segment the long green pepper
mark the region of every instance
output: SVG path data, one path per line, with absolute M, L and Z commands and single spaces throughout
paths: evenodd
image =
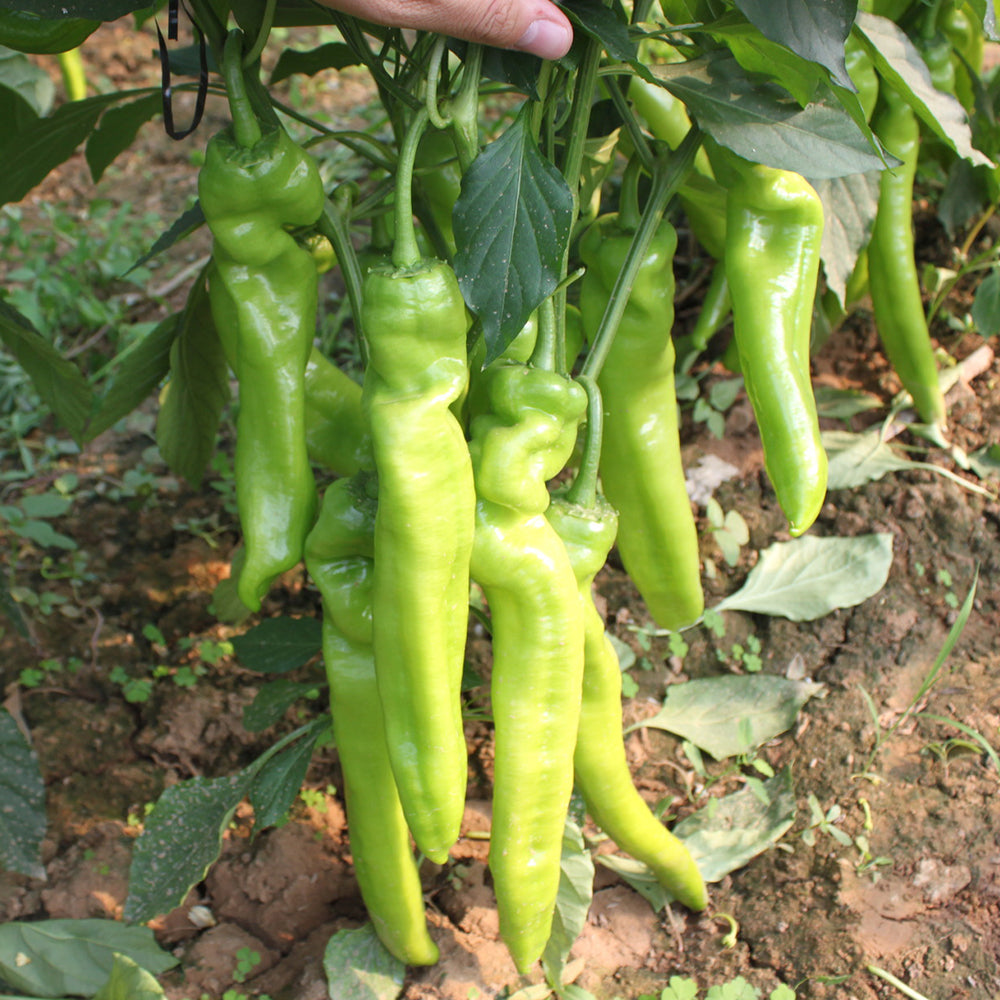
M 278 126 L 261 127 L 250 108 L 243 77 L 241 33 L 234 31 L 226 42 L 225 74 L 235 124 L 211 138 L 198 181 L 200 202 L 213 237 L 214 266 L 208 284 L 213 318 L 240 389 L 235 468 L 237 502 L 247 555 L 237 585 L 240 599 L 254 611 L 275 578 L 301 561 L 303 542 L 315 515 L 316 492 L 306 446 L 304 379 L 315 327 L 318 287 L 316 269 L 309 252 L 298 245 L 286 228 L 315 224 L 323 208 L 324 193 L 316 163 Z

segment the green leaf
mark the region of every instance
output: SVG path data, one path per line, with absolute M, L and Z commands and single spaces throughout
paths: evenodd
M 51 525 L 44 521 L 36 520 L 26 520 L 16 526 L 15 531 L 18 535 L 43 547 L 56 547 L 71 551 L 78 547 L 76 542 L 71 538 L 53 529 Z
M 970 469 L 980 478 L 995 478 L 1000 477 L 1000 445 L 994 443 L 983 447 L 968 455 Z
M 100 95 L 63 104 L 50 116 L 38 119 L 18 132 L 0 132 L 0 158 L 5 166 L 0 178 L 0 204 L 19 201 L 34 187 L 48 176 L 54 168 L 66 161 L 93 130 L 102 112 L 110 105 L 138 94 L 148 94 L 148 89 Z
M 181 904 L 190 888 L 201 880 L 220 852 L 223 835 L 238 805 L 250 787 L 253 774 L 246 770 L 236 775 L 207 779 L 200 776 L 167 788 L 148 817 L 134 850 L 129 880 L 129 891 L 124 910 L 125 920 L 142 923 Z
M 869 172 L 817 181 L 815 187 L 823 203 L 825 223 L 821 246 L 821 257 L 828 287 L 835 292 L 840 302 L 844 304 L 847 283 L 855 268 L 859 254 L 868 244 L 877 210 L 880 186 L 878 173 Z
M 302 666 L 322 650 L 322 626 L 317 618 L 295 618 L 283 616 L 265 620 L 242 635 L 233 637 L 232 642 L 236 656 L 245 668 L 271 674 L 283 674 Z
M 836 388 L 831 386 L 816 385 L 814 391 L 818 414 L 822 418 L 847 420 L 861 413 L 880 408 L 883 404 L 877 397 L 862 390 Z
M 163 1000 L 165 994 L 156 979 L 148 972 L 127 956 L 115 954 L 110 976 L 106 984 L 94 995 L 93 1000 Z
M 989 158 L 972 146 L 970 129 L 964 109 L 954 96 L 937 90 L 931 81 L 929 70 L 920 53 L 902 30 L 887 18 L 860 12 L 856 22 L 860 30 L 858 37 L 872 57 L 883 83 L 896 89 L 927 127 L 959 155 L 975 164 L 991 164 Z
M 0 708 L 0 864 L 5 870 L 40 879 L 45 879 L 45 871 L 41 861 L 41 846 L 46 831 L 45 790 L 37 756 L 14 719 L 6 709 Z
M 463 178 L 462 191 L 454 210 L 454 228 L 457 245 L 455 267 L 466 302 L 482 323 L 487 349 L 486 364 L 498 357 L 523 327 L 531 313 L 554 291 L 559 281 L 561 262 L 569 237 L 572 217 L 572 194 L 558 169 L 541 155 L 528 124 L 527 104 L 506 132 L 482 151 Z
M 766 850 L 780 839 L 794 824 L 796 808 L 790 768 L 763 783 L 771 803 L 764 805 L 748 787 L 717 800 L 676 824 L 672 832 L 682 840 L 694 858 L 703 877 L 708 882 L 718 882 L 726 875 L 744 866 L 750 859 Z
M 7 104 L 5 108 L 12 117 L 4 116 L 5 126 L 15 131 L 34 123 L 38 117 L 47 114 L 51 109 L 55 94 L 55 87 L 49 75 L 22 53 L 0 48 L 0 89 L 4 90 L 3 99 Z
M 304 781 L 320 730 L 317 726 L 315 733 L 297 741 L 268 759 L 257 773 L 249 791 L 249 799 L 254 811 L 254 827 L 256 832 L 277 824 L 287 815 Z
M 24 10 L 49 18 L 90 18 L 99 20 L 110 21 L 137 10 L 147 9 L 149 4 L 148 0 L 0 0 L 0 8 L 5 7 Z
M 12 597 L 5 580 L 0 579 L 0 613 L 4 614 L 13 625 L 18 634 L 24 638 L 29 638 L 30 633 L 26 622 L 18 604 Z M 0 863 L 2 863 L 2 851 L 0 851 Z
M 748 74 L 756 74 L 786 89 L 800 106 L 804 107 L 813 100 L 821 86 L 826 84 L 826 74 L 816 64 L 804 60 L 783 46 L 767 40 L 753 26 L 747 25 L 744 31 L 728 31 L 719 35 Z
M 619 4 L 614 4 L 609 7 L 600 0 L 572 0 L 562 8 L 573 23 L 593 39 L 600 42 L 610 57 L 622 62 L 631 62 L 638 57 L 638 45 L 629 36 L 628 23 Z
M 877 593 L 884 586 L 892 561 L 892 534 L 878 533 L 846 538 L 805 535 L 788 542 L 777 543 L 763 551 L 742 588 L 716 605 L 715 610 L 736 610 L 785 617 L 793 621 L 812 621 L 838 608 L 853 607 Z
M 330 996 L 342 1000 L 395 1000 L 402 992 L 405 970 L 404 964 L 389 953 L 376 935 L 372 925 L 368 923 L 357 929 L 339 931 L 330 938 L 324 954 L 324 967 Z
M 560 866 L 560 879 L 551 933 L 541 959 L 547 980 L 554 990 L 560 991 L 566 962 L 572 947 L 585 925 L 593 894 L 594 864 L 590 853 L 585 847 L 581 830 L 571 817 L 567 817 L 563 836 Z
M 855 123 L 832 98 L 801 108 L 774 85 L 752 81 L 730 54 L 720 52 L 691 62 L 656 66 L 656 79 L 686 105 L 701 127 L 722 145 L 750 160 L 778 168 L 792 170 L 815 180 L 881 169 L 884 163 L 871 149 L 867 139 Z
M 97 127 L 86 140 L 85 155 L 93 181 L 97 182 L 116 157 L 130 148 L 140 127 L 163 111 L 163 99 L 158 91 L 104 112 Z
M 767 38 L 786 47 L 804 59 L 818 63 L 829 71 L 833 81 L 851 91 L 856 90 L 847 72 L 844 55 L 844 46 L 857 12 L 857 0 L 735 0 L 736 5 L 753 25 Z
M 68 511 L 73 503 L 73 499 L 53 492 L 30 495 L 23 497 L 20 502 L 20 508 L 28 518 L 53 518 L 60 517 Z
M 169 371 L 171 349 L 183 324 L 184 312 L 178 312 L 166 318 L 140 340 L 131 345 L 111 362 L 112 372 L 102 393 L 97 402 L 95 412 L 86 426 L 85 440 L 89 442 L 108 429 L 139 406 L 157 387 Z
M 56 417 L 79 444 L 82 440 L 82 435 L 92 404 L 93 392 L 77 366 L 62 357 L 49 342 L 42 337 L 26 317 L 0 299 L 0 341 L 11 353 L 30 378 L 43 401 L 49 406 Z
M 599 854 L 596 859 L 598 863 L 614 872 L 621 878 L 635 891 L 645 898 L 655 912 L 659 912 L 672 902 L 673 898 L 662 886 L 649 866 L 644 863 L 623 855 Z
M 150 929 L 123 925 L 115 920 L 95 919 L 62 919 L 26 923 L 12 922 L 0 926 L 0 978 L 14 988 L 35 997 L 62 997 L 70 994 L 92 996 L 104 986 L 111 974 L 116 953 L 127 956 L 151 973 L 159 974 L 176 965 L 178 959 L 159 948 Z
M 198 229 L 205 221 L 200 202 L 196 202 L 193 206 L 181 214 L 171 225 L 154 243 L 151 248 L 133 263 L 123 277 L 145 264 Z
M 687 739 L 717 760 L 748 753 L 792 726 L 801 707 L 810 699 L 824 691 L 823 685 L 808 681 L 797 681 L 765 674 L 750 675 L 727 675 L 705 678 L 669 685 L 665 702 L 657 714 L 630 727 L 627 732 L 642 727 L 658 728 Z
M 976 290 L 971 312 L 972 318 L 979 333 L 986 338 L 1000 334 L 1000 269 L 994 267 L 981 282 Z
M 281 677 L 264 685 L 244 711 L 243 724 L 251 732 L 260 732 L 279 722 L 294 703 L 324 685 L 319 682 L 296 682 Z
M 215 439 L 222 411 L 229 397 L 228 369 L 222 346 L 213 323 L 208 296 L 200 283 L 192 290 L 170 352 L 170 380 L 163 390 L 156 430 L 157 444 L 170 469 L 193 485 L 199 484 L 215 447 Z
M 298 51 L 290 49 L 282 50 L 270 78 L 270 86 L 297 74 L 312 76 L 331 69 L 340 70 L 358 64 L 358 57 L 345 42 L 331 42 L 307 51 Z
M 661 995 L 660 1000 L 695 1000 L 698 993 L 698 987 L 696 982 L 689 978 L 684 978 L 677 976 L 672 976 L 669 981 L 668 986 Z

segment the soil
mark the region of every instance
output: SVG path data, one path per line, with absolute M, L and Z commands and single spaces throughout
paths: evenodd
M 866 767 L 877 735 L 898 720 L 931 670 L 978 566 L 979 588 L 970 622 L 919 710 L 960 723 L 996 745 L 1000 720 L 1000 591 L 1000 505 L 927 471 L 909 471 L 828 498 L 813 533 L 831 536 L 891 532 L 895 553 L 887 584 L 876 597 L 808 624 L 727 611 L 723 639 L 700 627 L 684 634 L 690 649 L 681 660 L 656 636 L 647 651 L 638 643 L 649 616 L 614 556 L 596 583 L 609 630 L 643 657 L 651 670 L 632 670 L 640 691 L 625 703 L 630 722 L 652 714 L 670 682 L 732 671 L 732 644 L 757 636 L 765 673 L 782 674 L 794 660 L 827 691 L 804 708 L 794 729 L 764 746 L 758 758 L 793 773 L 797 822 L 779 844 L 712 887 L 709 911 L 698 916 L 676 907 L 657 913 L 613 873 L 599 865 L 589 920 L 572 953 L 569 977 L 601 999 L 659 993 L 672 975 L 692 976 L 703 988 L 742 975 L 765 993 L 784 982 L 804 997 L 867 1000 L 900 994 L 866 970 L 874 964 L 932 1000 L 995 1000 L 1000 991 L 1000 776 L 983 748 L 950 724 L 910 717 Z M 76 541 L 87 562 L 60 579 L 34 544 L 9 539 L 2 568 L 19 586 L 65 598 L 51 613 L 29 612 L 31 637 L 0 633 L 0 678 L 8 707 L 30 732 L 46 782 L 48 831 L 44 847 L 45 881 L 0 872 L 0 920 L 122 915 L 131 853 L 147 804 L 177 780 L 236 772 L 300 720 L 295 711 L 263 734 L 248 733 L 241 718 L 260 681 L 231 657 L 204 652 L 254 622 L 224 626 L 211 611 L 214 588 L 226 575 L 239 530 L 226 492 L 180 484 L 150 450 L 150 407 L 78 454 L 56 459 L 31 479 L 4 487 L 4 503 L 39 489 L 67 471 L 80 477 L 72 510 L 53 525 Z M 222 856 L 181 907 L 154 922 L 158 940 L 180 958 L 179 969 L 161 978 L 170 999 L 221 998 L 226 989 L 283 1000 L 326 997 L 321 954 L 331 934 L 366 919 L 352 871 L 335 750 L 318 751 L 288 823 L 251 837 L 251 809 L 241 805 L 224 840 Z M 469 720 L 470 789 L 463 835 L 447 865 L 423 868 L 430 921 L 443 955 L 438 966 L 410 972 L 403 995 L 408 1000 L 505 996 L 523 984 L 501 943 L 486 860 L 491 752 L 488 725 Z M 711 454 L 736 470 L 714 493 L 721 506 L 744 516 L 751 534 L 736 566 L 727 566 L 699 508 L 709 605 L 739 586 L 761 549 L 789 536 L 761 466 L 760 446 L 748 405 L 742 397 L 728 413 L 721 442 L 687 418 L 684 441 L 690 465 Z M 694 771 L 675 737 L 643 728 L 626 739 L 633 772 L 641 792 L 679 818 L 743 783 L 750 770 L 712 765 L 708 782 Z M 181 209 L 193 185 L 189 145 L 170 145 L 150 125 L 128 163 L 119 162 L 95 193 L 155 205 L 168 221 Z M 897 387 L 862 306 L 815 360 L 818 382 L 872 391 L 887 402 Z M 1000 438 L 1000 362 L 992 358 L 975 378 L 959 383 L 950 398 L 950 433 L 967 452 Z M 94 65 L 114 82 L 149 70 L 145 46 L 118 24 L 104 28 Z M 26 200 L 25 211 L 46 198 L 82 207 L 95 195 L 79 158 Z M 318 595 L 297 570 L 271 592 L 261 615 L 318 613 Z M 809 838 L 811 796 L 825 812 L 836 806 L 849 847 L 822 829 Z M 941 329 L 942 346 L 961 361 L 983 344 L 974 334 L 948 335 Z M 468 648 L 472 668 L 488 674 L 488 644 L 473 630 Z M 147 700 L 129 701 L 120 674 L 150 680 Z M 149 474 L 147 491 L 126 490 L 124 472 L 137 467 Z M 249 947 L 261 959 L 238 983 L 239 954 Z M 347 81 L 348 96 L 324 97 L 342 111 L 362 103 Z M 928 225 L 925 255 L 933 260 L 941 234 Z M 947 453 L 932 449 L 931 461 L 955 470 Z M 36 687 L 23 679 L 46 660 Z M 739 926 L 734 943 L 723 942 L 732 920 Z

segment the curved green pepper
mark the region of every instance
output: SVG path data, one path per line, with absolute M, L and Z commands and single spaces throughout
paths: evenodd
M 301 560 L 303 542 L 315 516 L 315 486 L 306 448 L 304 378 L 314 332 L 318 290 L 316 269 L 309 252 L 298 245 L 285 227 L 314 225 L 323 209 L 324 193 L 316 162 L 276 126 L 264 131 L 251 119 L 245 97 L 231 92 L 230 98 L 238 123 L 211 138 L 198 179 L 199 199 L 213 238 L 214 266 L 209 288 L 213 318 L 241 388 L 235 466 L 237 502 L 247 555 L 236 587 L 242 602 L 252 610 L 259 610 L 261 599 L 275 578 Z M 236 37 L 235 48 L 227 42 L 227 57 L 235 66 L 242 55 Z
M 927 424 L 943 426 L 946 415 L 946 407 L 938 379 L 937 367 L 923 305 L 916 263 L 912 222 L 912 198 L 919 148 L 919 126 L 911 107 L 889 86 L 884 84 L 874 122 L 874 129 L 888 151 L 903 161 L 901 165 L 881 173 L 878 209 L 868 250 L 870 294 L 877 328 L 887 355 L 907 392 L 911 395 L 920 418 Z
M 686 489 L 679 439 L 677 405 L 674 390 L 674 349 L 671 337 L 674 287 L 673 258 L 677 243 L 676 230 L 666 221 L 659 224 L 638 274 L 614 340 L 597 380 L 605 403 L 604 435 L 599 469 L 606 497 L 620 514 L 618 546 L 624 565 L 655 619 L 664 628 L 677 629 L 696 620 L 705 606 L 701 586 L 697 531 Z M 593 340 L 633 236 L 621 228 L 617 215 L 599 218 L 581 239 L 580 254 L 588 269 L 581 282 L 580 303 L 587 340 Z
M 822 506 L 826 493 L 827 457 L 822 444 L 809 370 L 810 328 L 818 274 L 823 223 L 823 206 L 813 187 L 797 173 L 750 164 L 740 169 L 728 193 L 726 264 L 732 302 L 735 339 L 747 392 L 760 429 L 765 467 L 793 535 L 800 535 L 810 527 Z
M 467 388 L 466 309 L 453 271 L 443 262 L 425 260 L 412 267 L 375 266 L 367 272 L 363 292 L 363 314 L 369 352 L 362 397 L 379 481 L 379 500 L 375 531 L 375 658 L 390 754 L 403 807 L 418 847 L 435 862 L 443 863 L 458 835 L 464 807 L 467 768 L 460 693 L 468 619 L 469 569 L 473 538 L 475 498 L 471 462 L 462 429 L 449 407 Z
M 306 566 L 321 592 L 323 607 L 323 654 L 336 742 L 343 775 L 351 853 L 362 896 L 380 940 L 396 958 L 408 965 L 432 965 L 439 959 L 438 950 L 428 933 L 420 880 L 389 760 L 373 657 L 371 596 L 373 571 L 374 503 L 360 498 L 358 484 L 342 478 L 327 489 L 316 525 L 307 538 L 305 552 Z
M 579 422 L 586 407 L 586 395 L 579 385 L 556 373 L 510 363 L 489 366 L 484 376 L 493 411 L 473 419 L 471 447 L 478 499 L 471 574 L 485 593 L 492 621 L 493 655 L 491 695 L 495 734 L 494 792 L 490 860 L 502 935 L 519 970 L 526 971 L 541 954 L 549 937 L 560 876 L 560 854 L 565 818 L 572 790 L 572 761 L 583 676 L 583 617 L 572 567 L 562 543 L 543 515 L 550 501 L 545 482 L 559 472 L 572 452 Z
M 695 911 L 705 909 L 707 898 L 704 882 L 687 848 L 657 820 L 633 784 L 622 739 L 621 672 L 619 661 L 594 602 L 592 592 L 594 578 L 605 562 L 616 536 L 618 519 L 615 510 L 601 497 L 589 508 L 556 493 L 545 515 L 565 546 L 575 574 L 584 614 L 585 647 L 582 704 L 574 760 L 576 780 L 588 812 L 600 828 L 623 850 L 652 869 L 661 885 L 682 903 Z
M 370 437 L 362 409 L 362 387 L 323 355 L 314 347 L 310 353 L 305 372 L 305 430 L 307 450 L 311 460 L 340 476 L 351 476 L 363 468 L 371 468 L 373 464 Z

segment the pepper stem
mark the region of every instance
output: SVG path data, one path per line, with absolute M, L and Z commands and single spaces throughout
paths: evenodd
M 638 186 L 641 169 L 640 162 L 637 157 L 631 157 L 623 173 L 619 205 L 619 223 L 624 231 L 633 232 L 639 227 L 641 215 L 639 208 Z
M 532 367 L 547 371 L 556 371 L 558 359 L 557 326 L 553 299 L 549 296 L 538 308 L 538 337 L 529 362 Z
M 584 387 L 588 398 L 587 425 L 583 454 L 576 477 L 565 495 L 567 500 L 586 509 L 592 509 L 596 504 L 598 471 L 603 439 L 603 402 L 600 390 L 595 380 L 588 375 L 579 375 L 576 380 Z
M 395 227 L 392 259 L 394 267 L 401 268 L 412 267 L 419 263 L 421 255 L 417 241 L 412 208 L 412 179 L 415 156 L 420 139 L 428 123 L 429 117 L 426 107 L 422 107 L 417 112 L 406 132 L 400 149 L 396 171 L 394 217 Z
M 233 124 L 233 131 L 238 145 L 248 149 L 256 145 L 262 138 L 261 128 L 253 110 L 247 90 L 243 69 L 243 36 L 241 30 L 233 29 L 226 38 L 223 55 L 223 73 Z
M 693 163 L 702 139 L 701 130 L 695 122 L 675 153 L 657 159 L 654 167 L 652 189 L 630 247 L 611 293 L 609 301 L 581 373 L 597 379 L 611 347 L 635 280 L 652 238 L 670 200 L 682 183 Z
M 243 58 L 243 65 L 247 67 L 252 66 L 260 57 L 266 45 L 273 23 L 276 8 L 277 0 L 266 0 L 265 6 L 262 16 L 260 27 L 253 45 Z
M 468 44 L 462 69 L 462 76 L 458 91 L 449 104 L 450 119 L 462 174 L 466 173 L 479 152 L 478 120 L 479 90 L 483 50 L 483 46 L 479 44 Z

